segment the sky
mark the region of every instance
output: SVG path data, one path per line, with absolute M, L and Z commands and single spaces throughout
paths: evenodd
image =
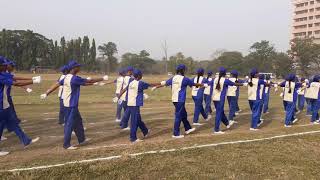
M 80 37 L 87 35 L 91 38 L 95 38 L 97 46 L 110 41 L 117 43 L 119 55 L 128 52 L 137 53 L 141 50 L 147 50 L 153 58 L 160 59 L 163 55 L 162 45 L 165 40 L 168 46 L 168 54 L 172 55 L 178 52 L 183 52 L 185 56 L 191 56 L 199 60 L 209 59 L 216 50 L 222 49 L 239 51 L 245 54 L 249 52 L 249 47 L 255 42 L 268 39 L 280 51 L 287 51 L 290 34 L 290 26 L 292 14 L 291 1 L 287 0 L 0 0 L 1 5 L 0 18 L 0 28 L 13 29 L 29 29 L 44 35 L 50 39 L 57 40 L 64 36 L 68 39 Z

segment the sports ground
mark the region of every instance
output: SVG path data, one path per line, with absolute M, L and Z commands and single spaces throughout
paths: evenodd
M 86 136 L 93 139 L 75 151 L 67 151 L 62 148 L 63 136 L 63 127 L 57 124 L 59 106 L 56 94 L 51 95 L 46 101 L 40 100 L 40 96 L 59 76 L 58 74 L 42 75 L 44 80 L 42 84 L 33 86 L 33 92 L 29 95 L 22 89 L 14 88 L 13 95 L 17 113 L 22 121 L 21 126 L 30 137 L 41 137 L 40 141 L 25 149 L 14 134 L 3 133 L 8 139 L 0 143 L 0 148 L 12 153 L 0 159 L 0 179 L 90 179 L 94 178 L 103 179 L 319 179 L 320 151 L 320 125 L 310 125 L 310 118 L 303 112 L 298 115 L 299 120 L 297 124 L 290 128 L 284 128 L 283 123 L 285 115 L 279 93 L 272 92 L 270 99 L 270 113 L 263 116 L 265 120 L 260 131 L 255 132 L 249 131 L 251 112 L 248 105 L 246 88 L 242 86 L 239 101 L 242 111 L 236 119 L 237 123 L 223 135 L 213 135 L 212 131 L 214 119 L 209 122 L 199 121 L 206 124 L 197 128 L 196 132 L 181 139 L 172 139 L 174 108 L 171 102 L 171 94 L 169 88 L 160 89 L 153 92 L 149 90 L 145 92 L 150 96 L 141 110 L 142 118 L 151 130 L 150 136 L 141 143 L 133 144 L 129 142 L 129 131 L 121 131 L 115 120 L 115 105 L 112 101 L 114 94 L 114 85 L 82 87 L 79 107 L 86 127 Z M 194 106 L 189 88 L 187 106 L 190 123 L 192 120 Z M 147 76 L 142 79 L 148 82 L 159 82 L 168 78 L 164 76 Z M 74 135 L 72 143 L 77 143 Z M 226 114 L 229 108 L 226 106 Z M 221 130 L 225 130 L 223 124 Z M 28 74 L 23 76 L 33 76 Z

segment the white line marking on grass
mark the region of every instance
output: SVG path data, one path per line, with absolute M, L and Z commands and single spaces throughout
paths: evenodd
M 196 149 L 210 147 L 214 147 L 224 145 L 228 145 L 246 143 L 263 141 L 275 139 L 281 139 L 279 138 L 298 136 L 310 134 L 320 133 L 320 130 L 316 131 L 312 131 L 297 133 L 281 135 L 263 138 L 245 140 L 231 141 L 217 143 L 200 145 L 185 147 L 180 148 L 176 149 L 166 149 L 153 151 L 149 151 L 129 154 L 129 157 L 133 157 L 140 156 L 148 154 L 158 154 L 162 153 L 171 152 L 182 151 L 190 149 Z M 5 172 L 3 171 L 10 172 L 15 172 L 26 171 L 35 170 L 46 169 L 55 167 L 59 167 L 72 164 L 80 164 L 94 162 L 102 161 L 106 161 L 114 159 L 118 159 L 122 157 L 122 155 L 118 155 L 116 156 L 102 157 L 98 158 L 83 160 L 76 161 L 72 161 L 64 163 L 50 165 L 21 168 L 17 168 L 9 170 L 5 170 L 1 171 L 0 172 Z
M 117 147 L 124 146 L 128 146 L 131 144 L 113 144 L 115 145 L 111 145 L 99 146 L 87 148 L 82 149 L 84 150 L 94 150 L 104 148 Z

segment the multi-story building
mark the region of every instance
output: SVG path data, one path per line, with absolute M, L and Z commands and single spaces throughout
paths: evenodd
M 315 43 L 320 43 L 320 0 L 292 0 L 294 7 L 293 21 L 292 28 L 292 39 L 296 38 L 313 37 L 315 38 Z

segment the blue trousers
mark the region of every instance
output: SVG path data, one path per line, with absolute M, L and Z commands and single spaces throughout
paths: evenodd
M 269 101 L 270 93 L 264 93 L 263 96 L 263 113 L 267 113 L 269 108 Z
M 65 117 L 64 136 L 64 142 L 63 147 L 66 148 L 67 148 L 71 146 L 70 142 L 71 140 L 72 131 L 74 131 L 77 137 L 79 144 L 85 141 L 84 127 L 83 126 L 82 118 L 78 109 L 78 107 L 64 107 L 65 111 Z
M 238 105 L 239 97 L 239 93 L 237 91 L 236 98 L 236 109 L 235 107 L 236 111 L 236 112 L 240 111 L 239 104 Z
M 128 126 L 129 121 L 130 117 L 130 114 L 127 108 L 127 103 L 126 101 L 122 101 L 122 106 L 124 110 L 124 113 L 121 119 L 120 125 L 121 129 L 127 128 Z
M 205 108 L 205 113 L 207 114 L 211 114 L 212 113 L 211 102 L 212 97 L 213 96 L 204 94 Z
M 175 110 L 175 118 L 173 134 L 175 136 L 179 136 L 180 134 L 180 127 L 181 121 L 184 125 L 185 131 L 189 131 L 187 130 L 191 129 L 191 126 L 188 120 L 188 117 L 187 112 L 185 108 L 185 102 L 174 102 Z
M 200 98 L 196 97 L 192 96 L 194 97 L 192 97 L 195 105 L 194 110 L 194 114 L 193 121 L 194 123 L 198 123 L 199 122 L 199 118 L 200 114 L 202 115 L 204 119 L 207 119 L 208 118 L 208 114 L 205 111 L 203 107 L 203 97 L 201 96 Z
M 59 98 L 60 105 L 59 116 L 58 124 L 64 124 L 65 122 L 65 114 L 64 116 L 65 113 L 63 101 L 63 99 Z
M 307 98 L 305 98 L 307 105 L 307 113 L 305 114 L 309 115 L 312 115 L 312 110 L 311 99 Z
M 121 113 L 123 106 L 121 102 L 121 104 L 117 103 L 116 117 L 116 118 L 121 120 Z
M 224 100 L 222 101 L 213 101 L 214 103 L 215 109 L 216 107 L 216 111 L 215 124 L 214 131 L 216 132 L 220 131 L 220 126 L 221 120 L 226 126 L 229 125 L 229 122 L 224 112 Z
M 11 113 L 12 110 L 10 108 L 3 110 L 0 111 L 0 140 L 4 129 L 5 128 L 7 128 L 9 132 L 10 131 L 14 131 L 17 136 L 24 146 L 28 145 L 31 143 L 31 139 L 25 134 L 19 125 L 20 124 L 16 121 L 17 120 L 12 118 Z
M 258 123 L 260 122 L 261 112 L 262 107 L 261 104 L 262 104 L 262 100 L 249 100 L 249 102 L 250 108 L 252 112 L 251 123 L 251 128 L 257 128 Z
M 284 110 L 286 111 L 287 101 L 283 101 Z
M 8 101 L 10 106 L 9 108 L 11 109 L 11 117 L 13 118 L 19 123 L 22 121 L 19 119 L 15 110 L 14 104 L 12 98 L 13 97 L 8 97 Z
M 143 121 L 142 122 L 140 111 L 140 107 L 138 106 L 128 106 L 127 108 L 130 114 L 131 118 L 130 135 L 130 141 L 134 141 L 137 140 L 137 132 L 138 128 L 140 128 L 144 136 L 148 134 L 148 129 Z
M 289 125 L 292 124 L 293 119 L 294 120 L 295 115 L 295 111 L 296 105 L 295 107 L 295 102 L 292 102 L 286 101 L 286 114 L 285 121 L 285 125 Z
M 237 106 L 236 108 L 237 104 L 237 97 L 235 96 L 227 96 L 227 98 L 229 106 L 229 120 L 233 120 L 235 116 L 236 110 L 237 112 Z
M 298 95 L 298 109 L 301 111 L 304 109 L 305 99 L 304 95 Z
M 320 101 L 316 99 L 312 99 L 310 100 L 312 113 L 311 122 L 314 122 L 319 119 L 319 115 L 318 112 L 320 108 Z

